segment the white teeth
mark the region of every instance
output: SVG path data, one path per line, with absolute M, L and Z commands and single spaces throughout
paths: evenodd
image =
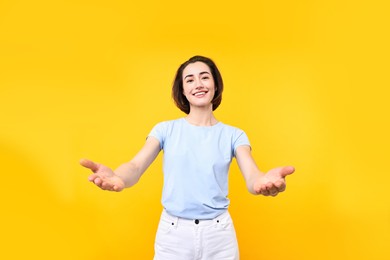
M 205 94 L 207 92 L 199 92 L 197 93 L 193 94 L 196 96 L 197 96 Z

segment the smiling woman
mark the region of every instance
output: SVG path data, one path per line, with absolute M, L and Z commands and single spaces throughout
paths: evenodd
M 82 160 L 81 164 L 94 172 L 88 179 L 103 190 L 120 191 L 137 183 L 142 175 L 156 158 L 160 151 L 164 150 L 164 187 L 162 197 L 163 210 L 155 239 L 155 260 L 212 259 L 239 259 L 239 252 L 235 229 L 228 210 L 230 202 L 228 198 L 228 175 L 230 164 L 235 157 L 246 183 L 249 192 L 256 195 L 275 196 L 286 188 L 285 177 L 293 173 L 295 169 L 291 166 L 275 168 L 266 173 L 260 172 L 251 154 L 249 139 L 243 130 L 223 123 L 216 119 L 213 112 L 222 103 L 223 81 L 216 64 L 208 57 L 194 56 L 180 66 L 176 74 L 172 90 L 172 94 L 176 104 L 187 116 L 179 119 L 158 123 L 151 131 L 143 147 L 130 162 L 124 163 L 114 171 L 103 165 L 87 160 Z
M 208 110 L 211 105 L 212 107 L 212 101 L 214 97 L 215 90 L 214 81 L 211 75 L 209 67 L 205 64 L 201 62 L 196 62 L 188 65 L 185 69 L 183 73 L 183 80 L 184 84 L 183 89 L 183 94 L 189 102 L 191 106 L 203 107 Z
M 213 97 L 211 101 L 213 111 L 218 108 L 222 100 L 223 84 L 222 77 L 215 63 L 210 59 L 200 56 L 194 56 L 180 66 L 176 74 L 172 90 L 172 95 L 175 102 L 179 109 L 183 111 L 184 113 L 189 114 L 190 110 L 190 103 L 185 93 L 184 86 L 186 86 L 186 90 L 191 87 L 198 89 L 212 91 L 209 96 Z

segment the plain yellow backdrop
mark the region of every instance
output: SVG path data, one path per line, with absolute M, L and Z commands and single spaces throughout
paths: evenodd
M 136 186 L 121 193 L 102 192 L 87 181 L 88 171 L 78 165 L 79 159 L 86 157 L 113 167 L 131 159 L 141 146 L 152 127 L 158 122 L 184 116 L 173 103 L 169 92 L 176 68 L 189 57 L 199 54 L 213 58 L 221 70 L 225 83 L 224 101 L 216 113 L 217 118 L 225 123 L 240 127 L 248 133 L 258 166 L 264 171 L 280 165 L 295 165 L 296 173 L 287 179 L 287 191 L 275 198 L 257 197 L 247 192 L 241 175 L 234 160 L 230 172 L 230 210 L 235 223 L 242 259 L 389 259 L 390 230 L 389 157 L 389 8 L 384 1 L 245 0 L 237 2 L 221 1 L 86 1 L 5 0 L 0 2 L 0 80 L 1 240 L 0 244 L 2 259 L 152 259 L 155 232 L 161 210 L 160 199 L 162 187 L 161 154 Z

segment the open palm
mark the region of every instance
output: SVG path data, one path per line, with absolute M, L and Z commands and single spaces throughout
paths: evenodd
M 103 190 L 116 191 L 120 191 L 124 189 L 125 185 L 124 181 L 114 173 L 114 171 L 108 167 L 94 162 L 86 159 L 82 159 L 80 162 L 81 165 L 91 170 L 94 174 L 90 175 L 88 179 Z
M 283 192 L 286 188 L 286 184 L 285 177 L 291 174 L 295 171 L 294 167 L 290 166 L 285 166 L 287 167 L 280 167 L 272 169 L 269 171 L 264 175 L 258 178 L 256 182 L 254 184 L 254 189 L 257 194 L 261 194 L 267 196 L 271 195 L 272 196 L 276 196 L 279 192 Z

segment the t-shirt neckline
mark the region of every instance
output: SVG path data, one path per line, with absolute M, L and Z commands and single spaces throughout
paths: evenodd
M 213 125 L 209 126 L 201 126 L 192 124 L 188 121 L 187 120 L 185 117 L 182 117 L 182 119 L 185 123 L 186 124 L 192 127 L 201 128 L 213 128 L 218 126 L 222 124 L 222 122 L 221 121 L 217 121 L 217 123 Z

